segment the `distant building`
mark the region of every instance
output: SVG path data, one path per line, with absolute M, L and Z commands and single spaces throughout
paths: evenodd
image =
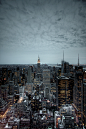
M 14 82 L 13 81 L 9 81 L 9 95 L 13 95 L 14 93 Z
M 8 98 L 8 105 L 11 106 L 13 105 L 14 101 L 14 95 L 9 95 Z
M 25 87 L 24 86 L 20 86 L 19 89 L 19 93 L 20 97 L 24 97 L 24 91 Z
M 27 83 L 31 83 L 31 67 L 28 67 L 28 71 L 27 78 Z
M 31 94 L 33 90 L 33 83 L 26 83 L 26 90 L 27 90 L 29 94 Z
M 46 98 L 49 99 L 50 87 L 50 70 L 48 69 L 44 69 L 43 72 L 43 79 L 44 91 L 44 97 L 48 97 Z
M 50 91 L 49 87 L 45 86 L 44 91 L 44 96 L 46 99 L 50 99 L 50 93 L 49 95 Z
M 15 85 L 17 85 L 18 81 L 17 83 L 17 79 L 18 79 L 16 75 L 14 73 L 13 80 Z
M 48 69 L 44 69 L 43 72 L 43 82 L 44 86 L 48 86 L 50 89 L 50 70 Z
M 8 107 L 8 103 L 4 100 L 1 98 L 0 99 L 0 115 L 3 115 L 7 109 Z
M 34 89 L 35 89 L 38 84 L 39 86 L 41 82 L 39 78 L 35 77 L 37 78 L 34 78 L 33 90 Z
M 23 114 L 27 109 L 27 102 L 21 101 L 20 103 L 19 100 L 16 107 L 17 108 L 16 112 L 17 110 L 17 115 L 22 116 Z
M 40 72 L 40 59 L 38 55 L 37 67 L 37 70 L 39 74 Z
M 1 90 L 0 88 L 1 93 L 1 97 L 5 100 L 7 100 L 8 96 L 8 85 L 1 85 Z
M 18 85 L 14 85 L 14 93 L 19 94 L 19 85 L 17 84 Z
M 3 85 L 7 84 L 8 80 L 8 68 L 2 68 L 2 85 Z
M 31 107 L 33 111 L 37 111 L 41 109 L 42 109 L 42 104 L 40 100 L 39 102 L 39 96 L 37 94 L 35 97 L 34 95 L 31 99 Z
M 62 61 L 61 74 L 64 75 L 69 73 L 69 63 L 67 62 Z
M 51 89 L 50 87 L 50 92 L 55 94 L 56 96 L 56 83 L 51 83 L 51 87 L 50 85 Z

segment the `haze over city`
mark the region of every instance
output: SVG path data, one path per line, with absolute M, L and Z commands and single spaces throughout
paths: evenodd
M 0 0 L 0 64 L 32 64 L 37 63 L 38 55 L 39 55 L 41 63 L 55 64 L 60 63 L 63 57 L 63 49 L 64 51 L 64 57 L 65 61 L 67 61 L 72 64 L 77 64 L 78 62 L 78 55 L 79 53 L 79 58 L 80 64 L 86 64 L 86 4 L 84 1 L 78 0 L 23 0 Z

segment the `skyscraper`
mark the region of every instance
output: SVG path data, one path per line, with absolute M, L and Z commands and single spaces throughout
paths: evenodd
M 50 70 L 48 69 L 44 69 L 43 72 L 43 79 L 44 91 L 44 96 L 48 98 L 46 99 L 49 99 L 50 85 Z
M 37 70 L 39 74 L 40 72 L 40 59 L 38 55 L 37 67 Z
M 28 72 L 27 79 L 27 83 L 31 83 L 31 67 L 28 67 Z
M 15 82 L 11 81 L 9 83 L 9 95 L 13 95 L 14 93 L 14 83 Z
M 26 90 L 27 90 L 29 94 L 31 94 L 33 89 L 33 83 L 26 83 Z
M 73 96 L 73 102 L 75 107 L 77 108 L 78 112 L 79 120 L 80 120 L 84 119 L 82 118 L 83 114 L 82 116 L 83 112 L 83 68 L 80 66 L 77 67 L 76 65 L 75 70 L 75 76 L 74 83 Z
M 48 69 L 44 69 L 43 72 L 43 82 L 44 86 L 48 86 L 50 89 L 50 70 Z
M 83 122 L 86 128 L 86 83 L 84 83 L 83 86 Z
M 68 78 L 64 76 L 60 76 L 62 77 L 57 77 L 57 87 L 58 91 L 57 89 L 58 97 L 57 96 L 58 100 L 58 107 L 59 109 L 62 105 L 67 103 L 70 104 L 70 100 L 71 96 L 70 91 L 69 78 Z

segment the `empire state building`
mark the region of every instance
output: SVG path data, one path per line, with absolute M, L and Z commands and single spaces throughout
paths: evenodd
M 37 67 L 38 71 L 38 73 L 40 73 L 40 59 L 38 55 Z

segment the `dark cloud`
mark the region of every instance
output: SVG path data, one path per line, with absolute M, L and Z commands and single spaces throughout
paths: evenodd
M 14 0 L 1 0 L 0 3 L 0 31 L 0 43 L 1 45 L 0 50 L 2 49 L 3 50 L 2 55 L 3 58 L 3 54 L 6 54 L 6 49 L 10 51 L 8 51 L 11 55 L 12 49 L 14 53 L 13 56 L 17 51 L 17 54 L 21 55 L 22 51 L 25 53 L 29 51 L 29 55 L 33 55 L 33 51 L 35 53 L 44 54 L 45 51 L 47 53 L 45 54 L 57 53 L 57 51 L 61 51 L 63 49 L 68 49 L 77 46 L 77 48 L 82 47 L 86 47 L 86 35 L 85 37 L 86 31 L 86 25 L 85 27 L 86 21 L 86 5 L 82 3 L 84 2 L 82 1 L 68 0 L 63 1 L 63 0 Z M 76 54 L 77 52 L 79 50 L 76 50 Z

